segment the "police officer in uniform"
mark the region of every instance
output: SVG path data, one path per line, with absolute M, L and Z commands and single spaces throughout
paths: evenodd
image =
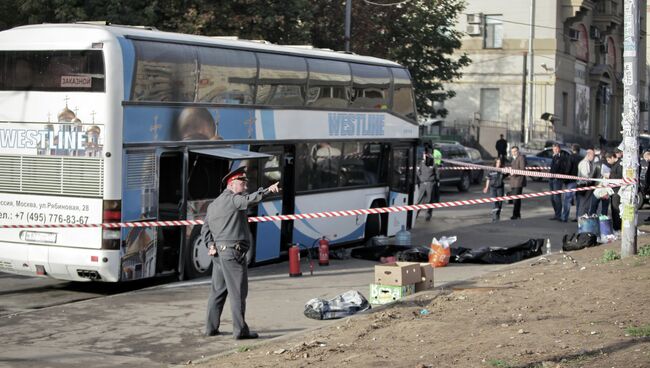
M 230 294 L 230 304 L 232 312 L 233 330 L 233 338 L 238 339 L 253 339 L 258 337 L 257 333 L 251 332 L 245 321 L 246 300 L 248 291 L 247 265 L 246 254 L 249 249 L 251 236 L 246 212 L 247 208 L 260 202 L 265 194 L 279 192 L 278 182 L 265 189 L 261 188 L 254 193 L 246 194 L 247 182 L 245 167 L 241 167 L 228 174 L 223 180 L 227 185 L 226 189 L 209 205 L 202 229 L 202 235 L 206 245 L 209 249 L 208 253 L 213 257 L 213 267 L 210 296 L 208 300 L 206 326 L 205 335 L 214 336 L 219 334 L 220 318 L 226 298 Z

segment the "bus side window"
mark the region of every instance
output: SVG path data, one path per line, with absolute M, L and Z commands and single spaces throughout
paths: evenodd
M 307 106 L 326 108 L 337 108 L 344 109 L 348 107 L 351 93 L 350 91 L 351 77 L 349 65 L 347 63 L 327 60 L 308 59 L 309 71 L 309 85 L 310 87 L 308 95 Z
M 193 46 L 146 41 L 134 41 L 137 60 L 136 74 L 131 100 L 140 101 L 171 102 L 194 102 L 195 98 L 197 67 L 197 57 Z
M 414 108 L 415 108 L 413 89 L 408 71 L 404 69 L 395 68 L 391 68 L 393 75 L 394 90 L 393 95 L 393 111 L 401 115 L 414 120 L 416 116 Z
M 347 186 L 374 185 L 379 184 L 381 156 L 381 152 L 378 144 L 364 144 L 356 142 L 346 142 L 344 145 L 344 154 L 341 163 L 341 167 L 340 186 Z
M 201 47 L 198 52 L 200 66 L 197 102 L 208 102 L 224 104 L 253 104 L 253 94 L 257 72 L 257 61 L 253 52 Z
M 353 78 L 353 93 L 351 107 L 356 108 L 379 109 L 387 109 L 389 102 L 389 94 L 391 77 L 387 68 L 356 64 L 352 63 L 351 66 Z
M 341 159 L 342 147 L 341 143 L 320 142 L 312 146 L 311 151 L 311 158 L 313 167 L 312 174 L 313 175 L 312 179 L 313 189 L 333 188 L 338 186 L 339 168 Z
M 259 65 L 259 79 L 256 100 L 256 104 L 275 106 L 303 106 L 305 101 L 306 93 L 307 71 L 306 62 L 304 58 L 291 56 L 258 53 Z
M 338 142 L 322 142 L 315 144 L 302 144 L 297 147 L 296 153 L 297 157 L 296 164 L 296 176 L 297 190 L 300 191 L 334 188 L 339 187 L 339 172 L 341 160 L 342 148 L 342 143 Z

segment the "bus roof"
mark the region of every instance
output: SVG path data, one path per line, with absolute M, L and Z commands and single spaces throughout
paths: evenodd
M 380 65 L 404 68 L 400 65 L 388 60 L 372 57 L 321 49 L 311 49 L 270 44 L 247 40 L 238 40 L 167 32 L 140 27 L 83 23 L 64 23 L 60 24 L 42 24 L 21 26 L 0 32 L 0 49 L 6 49 L 14 45 L 21 50 L 29 49 L 30 44 L 40 43 L 46 45 L 52 42 L 43 41 L 52 36 L 54 44 L 61 45 L 65 42 L 72 43 L 79 41 L 87 42 L 81 29 L 88 31 L 94 30 L 114 38 L 124 38 L 144 39 L 155 41 L 202 45 L 209 46 L 251 50 L 257 51 L 315 57 L 319 58 Z M 57 39 L 57 30 L 67 34 L 74 31 L 75 37 L 70 40 Z M 93 31 L 86 36 L 98 37 Z M 101 42 L 100 38 L 95 42 Z

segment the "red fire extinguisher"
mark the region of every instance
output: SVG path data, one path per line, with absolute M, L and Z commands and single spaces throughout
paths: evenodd
M 295 277 L 302 276 L 302 273 L 300 269 L 300 249 L 298 245 L 294 245 L 289 248 L 289 266 L 290 270 L 289 277 Z
M 329 265 L 329 241 L 323 236 L 319 241 L 319 266 L 325 266 Z

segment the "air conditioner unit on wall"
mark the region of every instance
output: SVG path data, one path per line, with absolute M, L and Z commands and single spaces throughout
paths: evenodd
M 578 40 L 580 36 L 580 31 L 572 28 L 569 28 L 568 35 L 569 40 L 574 41 L 578 41 Z
M 478 24 L 468 24 L 467 27 L 466 33 L 471 36 L 480 36 L 482 33 L 481 26 Z
M 483 17 L 482 13 L 476 13 L 474 14 L 467 14 L 467 23 L 470 24 L 478 24 L 482 23 L 482 19 Z

